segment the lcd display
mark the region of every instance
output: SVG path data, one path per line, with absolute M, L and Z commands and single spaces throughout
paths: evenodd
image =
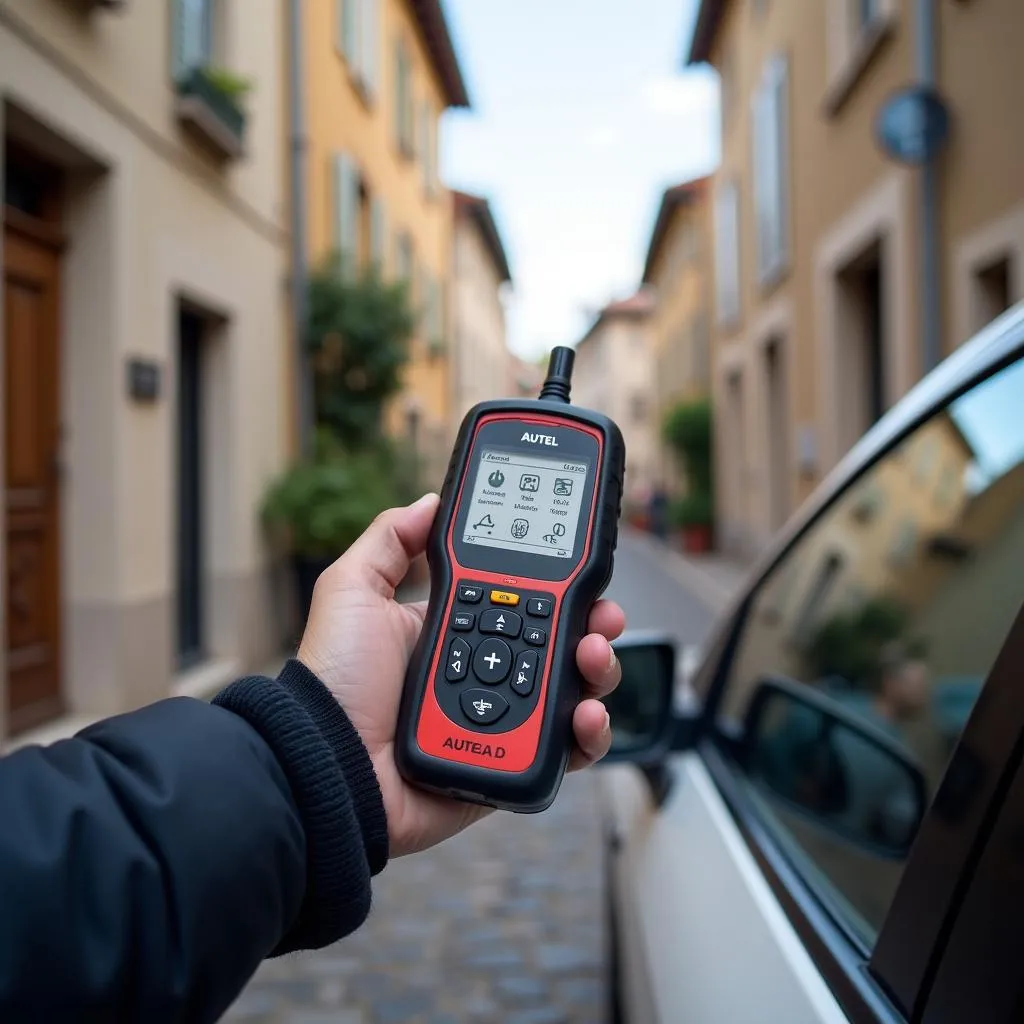
M 572 558 L 579 527 L 588 469 L 588 461 L 550 458 L 523 452 L 511 452 L 488 448 L 482 451 L 471 496 L 463 539 L 467 544 L 540 554 L 558 558 Z

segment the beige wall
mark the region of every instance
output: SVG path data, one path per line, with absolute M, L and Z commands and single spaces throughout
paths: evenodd
M 219 319 L 209 338 L 204 373 L 207 401 L 204 446 L 207 463 L 204 593 L 209 656 L 254 668 L 278 639 L 273 623 L 257 509 L 266 485 L 286 458 L 284 305 L 287 268 L 282 151 L 284 140 L 280 8 L 273 0 L 231 0 L 226 6 L 223 63 L 256 80 L 248 100 L 247 158 L 223 167 L 185 138 L 174 119 L 167 4 L 129 4 L 123 14 L 79 14 L 73 5 L 50 0 L 11 0 L 0 4 L 0 78 L 5 134 L 20 137 L 64 166 L 67 181 L 62 336 L 64 685 L 71 711 L 103 714 L 165 695 L 176 672 L 174 624 L 177 300 L 184 299 Z M 135 404 L 125 394 L 125 360 L 130 354 L 151 357 L 163 368 L 160 400 L 151 405 Z
M 658 456 L 654 398 L 654 362 L 649 316 L 602 314 L 599 322 L 577 347 L 572 391 L 574 403 L 608 415 L 618 424 L 626 443 L 625 499 L 627 503 L 645 503 L 658 468 Z
M 885 0 L 877 28 L 857 41 L 842 29 L 851 23 L 852 0 L 758 5 L 731 0 L 710 51 L 712 63 L 726 71 L 721 167 L 713 177 L 716 196 L 727 181 L 738 181 L 740 200 L 740 316 L 728 326 L 715 321 L 713 389 L 720 410 L 729 407 L 730 381 L 742 380 L 743 414 L 717 416 L 719 533 L 734 551 L 759 551 L 778 525 L 778 509 L 796 507 L 865 428 L 856 351 L 859 309 L 840 275 L 875 245 L 881 250 L 885 404 L 892 405 L 921 375 L 918 269 L 919 172 L 888 162 L 874 141 L 873 120 L 888 94 L 912 80 L 916 26 L 911 0 Z M 1005 129 L 1018 118 L 1024 82 L 1015 71 L 1012 47 L 1024 30 L 1024 7 L 1012 0 L 979 4 L 938 4 L 940 86 L 955 119 L 950 145 L 941 162 L 943 349 L 948 351 L 980 326 L 979 301 L 971 272 L 1007 253 L 1019 254 L 1011 272 L 1011 302 L 1024 294 L 1024 134 Z M 788 259 L 781 273 L 767 283 L 757 281 L 751 102 L 766 61 L 778 53 L 788 58 Z M 768 338 L 784 352 L 785 456 L 770 453 L 773 432 L 765 429 L 770 399 L 762 354 Z M 764 467 L 786 466 L 781 485 Z
M 458 216 L 455 223 L 453 300 L 454 374 L 454 423 L 458 424 L 469 409 L 476 403 L 511 396 L 504 304 L 502 298 L 503 282 L 473 217 Z

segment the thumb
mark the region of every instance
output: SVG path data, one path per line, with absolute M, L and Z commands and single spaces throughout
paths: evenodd
M 393 597 L 395 590 L 409 570 L 411 561 L 425 551 L 428 536 L 439 505 L 439 496 L 430 492 L 413 504 L 402 508 L 390 509 L 380 514 L 338 562 L 339 577 L 368 586 L 388 598 Z

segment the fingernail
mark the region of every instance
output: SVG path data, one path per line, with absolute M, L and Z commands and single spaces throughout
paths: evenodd
M 607 667 L 607 671 L 610 672 L 616 667 L 617 661 L 617 657 L 614 649 L 609 644 L 609 659 Z
M 602 737 L 607 736 L 611 730 L 611 725 L 609 712 L 605 709 L 604 723 L 602 729 Z

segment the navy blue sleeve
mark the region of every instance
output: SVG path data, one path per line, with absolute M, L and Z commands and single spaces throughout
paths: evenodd
M 267 954 L 328 944 L 359 926 L 369 909 L 371 864 L 378 871 L 386 860 L 386 821 L 368 756 L 341 710 L 328 714 L 325 732 L 322 684 L 299 667 L 292 667 L 277 681 L 253 677 L 231 685 L 213 705 L 186 699 L 169 700 L 102 723 L 50 748 L 27 748 L 0 760 L 0 1020 L 148 1021 L 217 1021 Z

